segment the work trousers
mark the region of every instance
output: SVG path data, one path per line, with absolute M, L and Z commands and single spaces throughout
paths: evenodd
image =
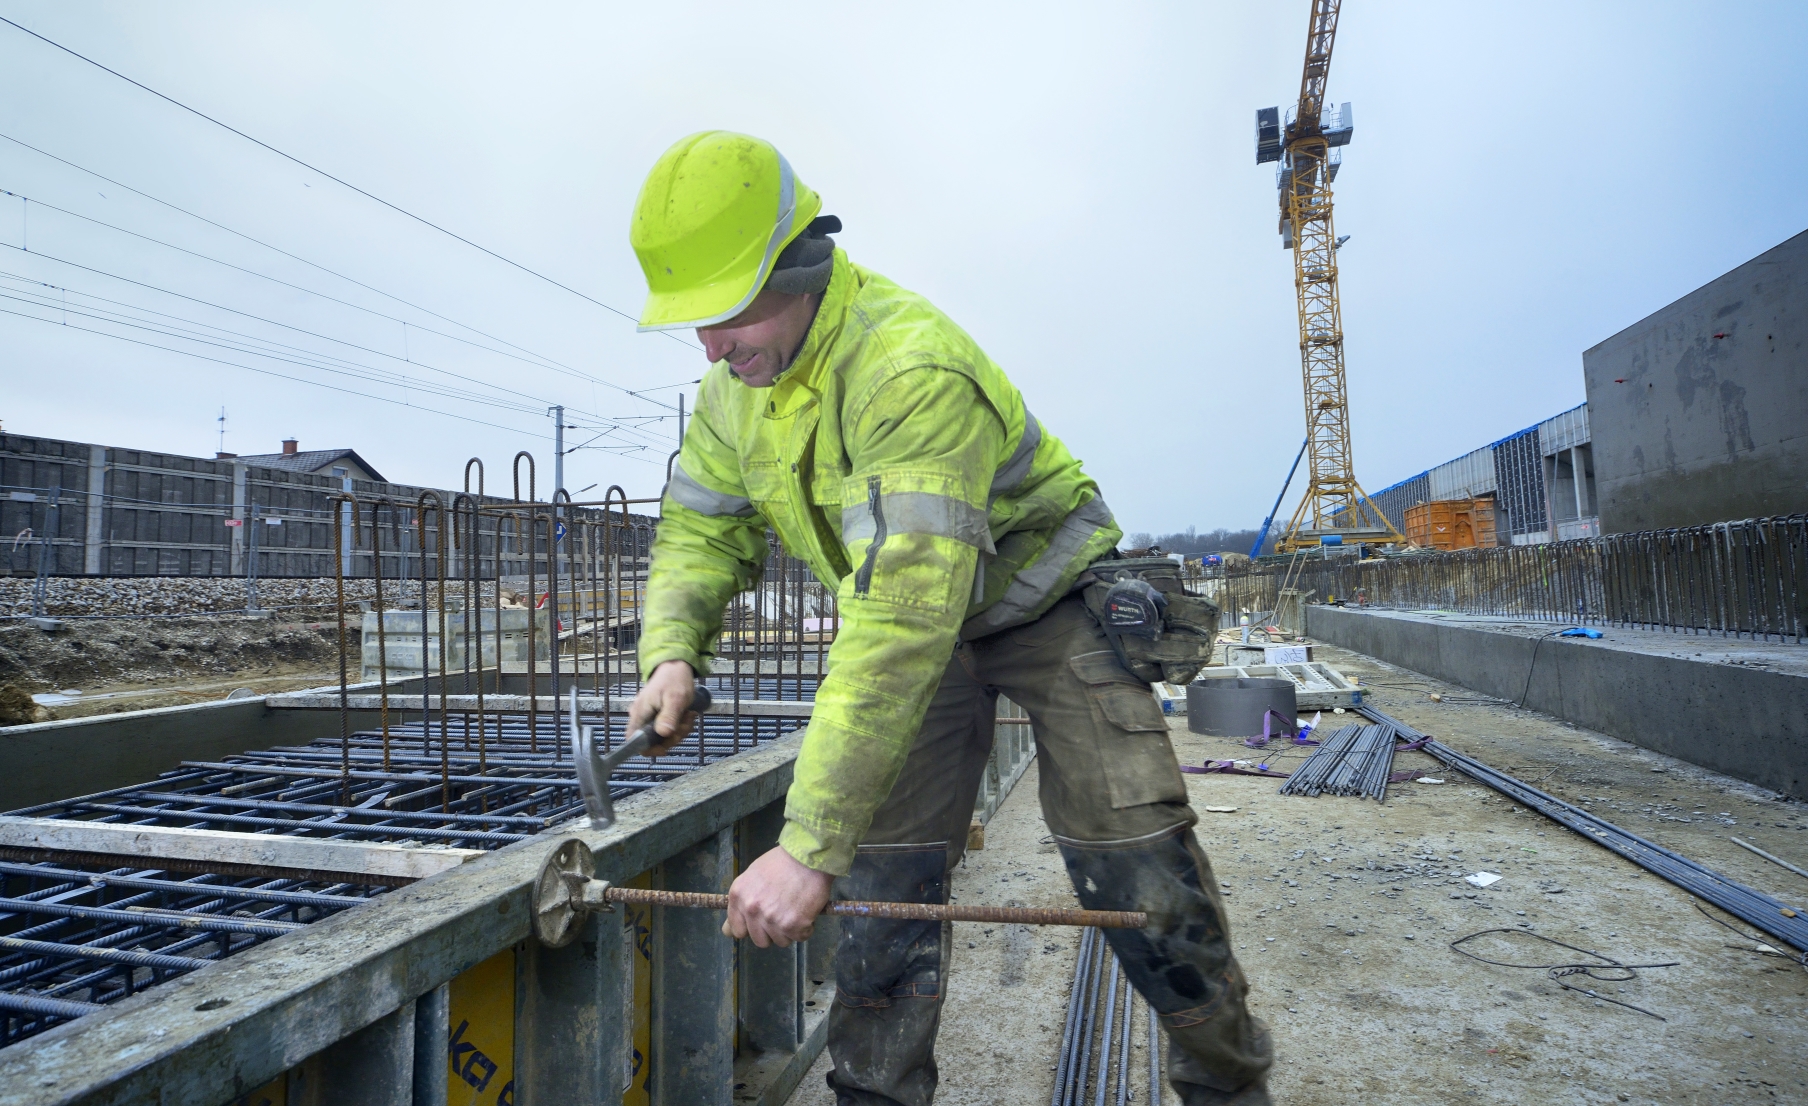
M 1170 1041 L 1168 1075 L 1184 1101 L 1206 1101 L 1263 1079 L 1272 1059 L 1268 1029 L 1245 1009 L 1247 983 L 1234 957 L 1216 878 L 1191 829 L 1196 822 L 1162 714 L 1147 685 L 1126 669 L 1078 598 L 1069 596 L 1033 623 L 958 646 L 926 714 L 908 761 L 834 894 L 840 899 L 947 902 L 950 870 L 961 858 L 983 771 L 993 744 L 996 699 L 1001 693 L 1027 710 L 1036 740 L 1040 804 L 1083 907 L 1148 912 L 1145 930 L 1104 930 L 1127 975 L 1159 1015 Z M 923 922 L 843 918 L 836 960 L 838 998 L 829 1016 L 828 1046 L 835 1066 L 827 1078 L 842 1106 L 928 1106 L 938 1083 L 934 1052 L 951 938 L 949 925 Z

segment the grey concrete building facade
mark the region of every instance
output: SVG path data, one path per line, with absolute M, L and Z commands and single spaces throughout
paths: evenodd
M 1583 356 L 1601 526 L 1607 533 L 1651 530 L 1808 511 L 1808 233 L 1802 232 L 1587 350 Z

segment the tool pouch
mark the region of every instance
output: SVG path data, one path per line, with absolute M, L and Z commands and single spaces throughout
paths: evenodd
M 1178 563 L 1166 557 L 1104 559 L 1093 564 L 1081 579 L 1083 603 L 1104 631 L 1118 657 L 1140 680 L 1184 685 L 1211 663 L 1220 619 L 1219 608 L 1204 598 L 1186 592 Z

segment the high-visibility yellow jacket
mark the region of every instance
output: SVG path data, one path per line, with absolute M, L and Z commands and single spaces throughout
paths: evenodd
M 1122 536 L 1095 485 L 1064 446 L 1033 419 L 1016 388 L 970 337 L 927 301 L 837 253 L 831 281 L 795 362 L 769 389 L 749 388 L 718 362 L 706 375 L 662 505 L 647 589 L 638 661 L 644 677 L 665 660 L 681 659 L 706 674 L 729 600 L 758 581 L 767 553 L 767 526 L 836 593 L 842 621 L 798 759 L 780 844 L 804 865 L 835 874 L 845 874 L 875 811 L 893 786 L 956 643 L 1032 621 L 1072 589 L 1075 579 Z

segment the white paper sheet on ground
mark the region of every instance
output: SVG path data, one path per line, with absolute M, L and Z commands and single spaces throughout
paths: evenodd
M 1503 877 L 1498 874 L 1482 871 L 1464 877 L 1466 882 L 1479 888 L 1486 888 L 1500 881 Z

